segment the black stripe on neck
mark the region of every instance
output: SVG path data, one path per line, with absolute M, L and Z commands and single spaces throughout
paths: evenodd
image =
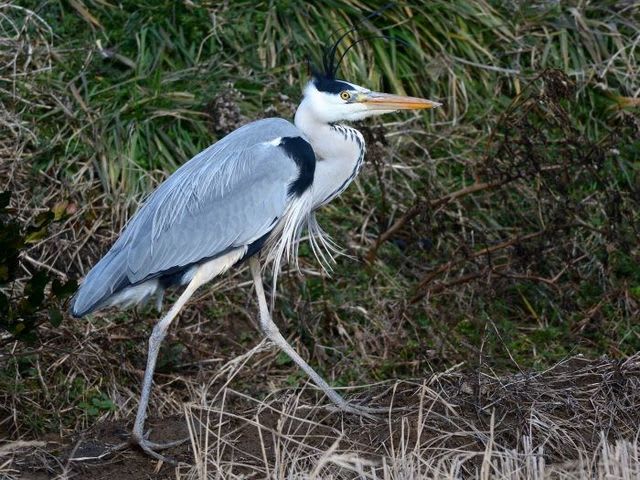
M 316 162 L 315 154 L 310 144 L 301 137 L 283 137 L 279 145 L 285 152 L 296 164 L 299 170 L 299 174 L 297 178 L 288 185 L 288 194 L 300 196 L 313 184 Z

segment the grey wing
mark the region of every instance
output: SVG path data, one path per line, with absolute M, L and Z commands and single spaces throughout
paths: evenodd
M 130 222 L 112 248 L 87 276 L 74 300 L 72 310 L 78 317 L 95 308 L 123 285 L 133 285 L 166 272 L 214 257 L 230 249 L 249 245 L 267 234 L 285 211 L 289 198 L 289 188 L 299 175 L 297 163 L 274 141 L 280 137 L 301 136 L 300 131 L 283 119 L 268 119 L 249 124 L 237 130 L 202 152 L 181 167 L 154 191 Z

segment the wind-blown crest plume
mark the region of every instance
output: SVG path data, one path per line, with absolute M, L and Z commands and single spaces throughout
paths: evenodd
M 322 61 L 322 72 L 314 72 L 314 76 L 319 74 L 328 79 L 334 79 L 339 66 L 339 62 L 336 62 L 336 56 L 337 50 L 341 42 L 350 34 L 355 31 L 357 27 L 352 27 L 352 28 L 340 36 L 333 45 L 332 45 L 323 52 Z M 342 60 L 343 56 L 339 59 Z
M 375 38 L 390 38 L 383 35 L 378 35 L 359 39 L 351 43 L 344 51 L 336 61 L 338 48 L 348 35 L 357 31 L 364 22 L 381 15 L 386 10 L 395 5 L 392 1 L 381 8 L 375 11 L 363 18 L 342 34 L 338 38 L 333 44 L 324 49 L 322 56 L 322 64 L 320 69 L 316 68 L 311 64 L 312 75 L 317 78 L 324 78 L 330 80 L 335 79 L 339 67 L 347 52 L 358 43 Z

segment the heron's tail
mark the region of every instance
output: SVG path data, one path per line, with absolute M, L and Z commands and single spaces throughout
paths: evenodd
M 75 317 L 81 317 L 103 306 L 112 295 L 125 287 L 129 284 L 126 274 L 126 266 L 124 259 L 119 250 L 111 249 L 90 271 L 72 299 L 70 310 L 71 314 Z

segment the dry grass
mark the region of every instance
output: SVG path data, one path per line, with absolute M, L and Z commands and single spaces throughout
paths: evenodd
M 244 476 L 263 478 L 408 478 L 494 478 L 517 479 L 570 478 L 630 478 L 640 473 L 640 460 L 637 439 L 640 429 L 637 410 L 640 381 L 640 357 L 636 356 L 624 362 L 599 361 L 591 362 L 577 357 L 538 374 L 521 374 L 500 378 L 487 371 L 472 375 L 457 369 L 431 376 L 422 383 L 398 382 L 359 387 L 360 397 L 373 404 L 385 406 L 390 410 L 378 421 L 336 418 L 315 405 L 304 402 L 304 391 L 259 401 L 227 389 L 219 400 L 187 405 L 185 410 L 195 459 L 195 465 L 178 470 L 186 478 L 240 478 Z
M 607 432 L 615 425 L 633 434 L 639 428 L 634 409 L 638 377 L 638 359 L 631 359 L 623 364 L 575 359 L 541 374 L 498 378 L 485 374 L 474 377 L 456 370 L 433 376 L 420 384 L 405 382 L 363 387 L 368 399 L 387 406 L 390 412 L 379 421 L 333 421 L 326 412 L 304 402 L 300 394 L 258 401 L 231 390 L 225 391 L 218 402 L 186 406 L 186 412 L 195 459 L 194 466 L 182 471 L 186 478 L 238 478 L 243 475 L 277 478 L 456 478 L 471 473 L 480 478 L 548 478 L 559 474 L 561 478 L 604 478 L 608 475 L 634 475 L 639 466 L 637 443 L 620 441 L 613 445 Z M 617 390 L 616 401 L 611 403 L 611 387 Z M 260 439 L 258 443 L 249 441 L 251 437 Z
M 562 478 L 628 479 L 640 475 L 640 417 L 636 414 L 640 398 L 640 355 L 623 361 L 571 359 L 544 372 L 497 377 L 488 369 L 473 374 L 458 367 L 431 376 L 422 382 L 396 381 L 350 388 L 350 399 L 389 409 L 376 420 L 343 416 L 319 405 L 316 389 L 279 390 L 259 401 L 228 386 L 235 376 L 254 373 L 246 371 L 266 346 L 263 341 L 252 351 L 227 363 L 214 380 L 188 395 L 193 400 L 183 407 L 184 417 L 175 415 L 180 407 L 169 408 L 175 413 L 154 424 L 158 436 L 166 439 L 185 434 L 185 418 L 191 447 L 180 447 L 168 452 L 182 461 L 176 469 L 150 462 L 137 452 L 112 450 L 122 431 L 122 422 L 109 422 L 86 432 L 75 441 L 9 442 L 0 451 L 0 460 L 7 479 L 20 478 L 17 472 L 42 472 L 60 478 L 140 478 L 156 469 L 159 478 L 196 479 L 231 478 L 414 479 L 420 478 L 447 479 L 476 478 L 531 479 Z

